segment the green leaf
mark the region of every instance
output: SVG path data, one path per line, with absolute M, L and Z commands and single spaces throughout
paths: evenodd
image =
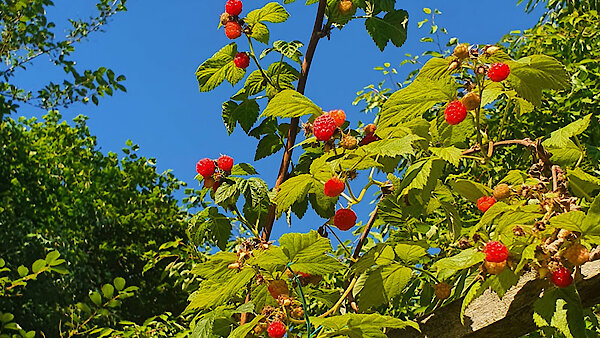
M 310 317 L 310 321 L 315 326 L 322 326 L 327 329 L 340 330 L 344 328 L 376 328 L 380 330 L 383 328 L 394 328 L 401 329 L 409 327 L 419 330 L 418 326 L 415 322 L 405 321 L 393 317 L 377 314 L 379 313 L 367 314 L 358 314 L 348 313 L 343 315 L 326 317 L 327 318 L 315 317 Z
M 212 308 L 223 304 L 231 300 L 236 295 L 246 288 L 247 284 L 254 278 L 255 274 L 254 269 L 244 269 L 231 276 L 226 280 L 220 280 L 217 282 L 205 282 L 201 284 L 200 288 L 189 297 L 190 302 L 187 309 L 197 309 Z
M 405 178 L 403 180 L 403 187 L 406 183 L 404 182 L 411 182 L 402 190 L 401 195 L 405 195 L 410 191 L 414 189 L 419 190 L 427 190 L 431 191 L 435 186 L 435 184 L 442 173 L 444 166 L 443 161 L 433 158 L 428 159 L 414 164 L 408 168 Z
M 480 197 L 487 196 L 491 195 L 493 191 L 488 187 L 480 183 L 473 181 L 465 179 L 459 179 L 450 182 L 452 189 L 465 198 L 470 201 L 475 203 Z
M 570 143 L 570 138 L 579 135 L 585 131 L 589 127 L 591 120 L 592 114 L 589 114 L 584 117 L 578 120 L 571 123 L 570 124 L 551 133 L 549 138 L 544 141 L 543 144 L 544 147 L 551 147 L 560 148 L 565 147 Z
M 52 251 L 48 253 L 45 258 L 46 263 L 47 263 L 52 266 L 55 261 L 60 257 L 60 253 L 57 251 Z
M 259 141 L 255 155 L 254 160 L 256 161 L 274 154 L 283 148 L 284 144 L 279 136 L 275 134 L 267 134 Z
M 227 127 L 228 134 L 232 133 L 237 123 L 239 123 L 243 130 L 247 133 L 252 129 L 258 118 L 260 112 L 260 108 L 256 100 L 244 100 L 239 105 L 233 101 L 229 101 L 223 104 L 223 110 L 222 114 L 224 122 Z
M 379 49 L 383 51 L 390 40 L 397 47 L 401 47 L 404 43 L 406 41 L 407 33 L 408 13 L 403 10 L 396 10 L 388 12 L 383 18 L 373 16 L 366 19 L 365 24 L 366 29 Z
M 276 117 L 298 117 L 311 114 L 314 115 L 318 115 L 322 114 L 322 110 L 310 100 L 303 95 L 292 89 L 287 89 L 276 95 L 268 104 L 261 116 Z
M 245 70 L 235 66 L 233 60 L 237 53 L 237 46 L 234 42 L 225 46 L 210 58 L 200 65 L 196 72 L 196 76 L 199 84 L 199 88 L 201 92 L 205 92 L 213 90 L 225 80 L 226 80 L 233 85 L 240 81 L 245 74 Z
M 110 299 L 113 297 L 115 288 L 110 284 L 104 284 L 101 289 L 102 293 L 103 294 L 105 298 Z
M 464 297 L 462 302 L 460 315 L 461 323 L 461 324 L 465 325 L 464 318 L 465 312 L 468 307 L 473 300 L 476 299 L 479 294 L 479 291 L 481 287 L 481 282 L 477 281 L 472 286 Z
M 274 51 L 278 52 L 284 56 L 296 62 L 301 63 L 302 51 L 301 53 L 300 49 L 303 45 L 303 43 L 299 41 L 294 41 L 288 42 L 280 40 L 274 42 L 272 48 L 268 48 L 263 51 L 260 56 L 261 60 L 263 58 L 271 52 Z
M 262 22 L 281 23 L 286 21 L 289 16 L 289 14 L 284 7 L 279 4 L 275 2 L 270 2 L 260 9 L 254 10 L 249 13 L 246 17 L 245 21 L 250 25 L 258 22 Z
M 426 249 L 422 247 L 417 245 L 404 244 L 402 243 L 395 246 L 394 250 L 399 259 L 401 259 L 404 263 L 408 264 L 413 263 L 422 257 L 427 255 Z
M 500 274 L 491 276 L 484 282 L 482 286 L 481 291 L 491 288 L 501 299 L 510 288 L 518 283 L 519 278 L 510 268 L 505 268 Z
M 29 272 L 28 268 L 22 265 L 17 268 L 17 271 L 20 277 L 25 277 Z
M 587 213 L 587 214 L 582 223 L 581 230 L 583 236 L 600 236 L 600 196 L 597 196 L 594 200 Z
M 252 330 L 264 317 L 264 315 L 258 315 L 250 322 L 245 324 L 238 327 L 234 330 L 231 333 L 228 337 L 231 338 L 243 338 L 247 337 Z
M 435 81 L 425 78 L 419 78 L 414 81 L 408 86 L 392 94 L 383 106 L 378 127 L 382 129 L 404 123 L 417 118 L 421 118 L 424 113 L 438 103 L 451 100 L 456 94 L 456 82 L 452 79 L 445 81 Z
M 231 175 L 236 176 L 241 176 L 256 175 L 258 174 L 254 167 L 252 165 L 245 163 L 241 163 L 233 166 L 231 171 Z
M 47 265 L 45 260 L 41 259 L 37 259 L 32 265 L 32 271 L 33 273 L 37 273 L 41 271 Z
M 285 181 L 280 187 L 273 202 L 277 205 L 276 210 L 278 215 L 287 210 L 296 202 L 305 198 L 309 191 L 312 185 L 314 180 L 311 175 L 303 174 L 291 178 Z
M 125 279 L 120 277 L 116 277 L 113 282 L 113 283 L 115 287 L 118 291 L 122 291 L 124 288 L 126 284 L 126 283 Z
M 531 56 L 522 58 L 516 61 L 511 61 L 507 62 L 511 70 L 508 80 L 511 86 L 520 96 L 538 107 L 541 105 L 542 89 L 568 89 L 570 86 L 570 79 L 563 65 L 558 61 L 550 56 L 542 55 L 533 55 Z
M 283 235 L 279 240 L 282 250 L 288 258 L 288 262 L 293 263 L 292 269 L 295 271 L 319 275 L 323 275 L 339 271 L 340 269 L 344 267 L 341 263 L 331 256 L 326 254 L 332 251 L 331 245 L 329 240 L 320 236 L 317 232 L 313 230 L 307 234 L 292 233 Z
M 579 337 L 587 337 L 583 310 L 580 298 L 574 286 L 566 288 L 554 288 L 546 289 L 543 296 L 534 303 L 534 312 L 533 317 L 534 321 L 538 327 L 553 327 L 557 329 L 568 338 Z
M 372 142 L 364 146 L 360 147 L 360 150 L 372 155 L 378 155 L 392 157 L 408 155 L 414 154 L 413 142 L 421 139 L 420 137 L 412 134 L 399 138 L 389 139 Z
M 581 211 L 575 210 L 577 211 L 572 211 L 558 215 L 549 219 L 549 224 L 553 227 L 573 231 L 581 232 L 584 221 L 586 217 L 585 213 Z
M 90 296 L 90 300 L 97 306 L 100 306 L 102 303 L 102 298 L 100 294 L 96 291 L 95 291 L 91 293 L 90 292 L 89 298 Z
M 401 294 L 410 281 L 412 276 L 412 269 L 396 263 L 379 267 L 375 271 L 370 272 L 359 295 L 359 307 L 366 309 L 388 303 L 394 298 Z
M 462 154 L 462 150 L 452 146 L 451 147 L 441 148 L 430 147 L 429 149 L 432 153 L 440 158 L 445 161 L 457 167 L 459 165 Z
M 569 183 L 569 187 L 573 194 L 581 198 L 589 198 L 595 195 L 594 193 L 600 190 L 600 179 L 585 172 L 579 167 L 572 170 L 567 170 L 567 176 Z
M 433 268 L 437 270 L 440 274 L 443 270 L 445 275 L 449 276 L 460 270 L 465 269 L 482 262 L 486 255 L 482 253 L 473 248 L 469 248 L 462 251 L 457 255 L 445 258 L 439 260 L 433 264 Z

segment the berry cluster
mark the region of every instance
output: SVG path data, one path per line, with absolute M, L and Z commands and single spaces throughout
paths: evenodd
M 225 7 L 225 13 L 221 14 L 220 20 L 221 24 L 225 26 L 225 34 L 230 39 L 237 39 L 242 35 L 243 29 L 242 25 L 243 21 L 239 17 L 242 11 L 242 0 L 227 0 Z M 249 66 L 250 60 L 248 53 L 244 52 L 238 52 L 233 61 L 235 66 L 241 69 L 245 69 Z
M 217 160 L 213 160 L 208 158 L 204 158 L 198 161 L 196 165 L 196 172 L 204 178 L 204 187 L 211 188 L 215 191 L 221 183 L 221 179 L 227 175 L 229 175 L 234 165 L 234 161 L 232 157 L 225 155 L 221 155 Z
M 470 48 L 468 44 L 458 44 L 455 48 L 448 67 L 448 72 L 456 71 L 460 68 L 462 63 L 467 59 L 471 59 L 473 62 L 469 61 L 468 64 L 475 64 L 473 69 L 476 75 L 483 76 L 487 76 L 492 82 L 500 82 L 506 80 L 510 73 L 510 67 L 504 63 L 495 63 L 490 66 L 478 63 L 478 58 L 481 51 L 477 48 Z M 469 92 L 464 95 L 462 99 L 449 102 L 444 112 L 447 123 L 451 125 L 456 125 L 464 121 L 467 115 L 467 111 L 472 111 L 478 109 L 481 104 L 481 96 L 475 92 Z M 500 48 L 496 46 L 486 46 L 482 51 L 485 56 L 490 56 L 498 52 Z M 466 86 L 467 90 L 473 90 L 476 86 Z

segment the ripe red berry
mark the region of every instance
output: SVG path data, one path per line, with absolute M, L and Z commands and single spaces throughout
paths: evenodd
M 500 82 L 504 80 L 508 77 L 510 73 L 510 69 L 508 65 L 504 63 L 496 63 L 491 65 L 490 69 L 488 70 L 487 74 L 491 81 L 496 82 Z
M 215 170 L 215 165 L 213 160 L 206 158 L 199 160 L 196 166 L 197 173 L 206 178 L 213 175 Z
M 483 251 L 486 256 L 486 261 L 497 263 L 503 262 L 507 259 L 509 255 L 509 251 L 507 247 L 503 244 L 499 242 L 495 241 L 489 241 L 486 245 Z
M 571 274 L 571 271 L 564 267 L 560 267 L 552 273 L 551 278 L 552 283 L 559 287 L 567 287 L 572 284 L 573 278 Z
M 351 229 L 356 223 L 357 217 L 354 211 L 350 209 L 340 209 L 336 211 L 334 218 L 334 225 L 341 230 L 344 231 Z
M 225 9 L 227 13 L 234 16 L 238 16 L 242 11 L 242 1 L 238 0 L 228 0 L 225 5 Z
M 449 103 L 448 104 L 444 112 L 447 123 L 451 125 L 457 125 L 465 119 L 467 115 L 467 110 L 464 104 L 460 100 L 456 100 Z
M 237 68 L 245 69 L 249 66 L 250 60 L 250 59 L 247 53 L 243 52 L 238 52 L 233 60 L 235 65 Z
M 346 115 L 344 111 L 342 110 L 333 110 L 326 113 L 328 114 L 333 118 L 337 127 L 341 127 L 344 123 L 346 120 Z
M 327 114 L 323 114 L 316 118 L 313 124 L 313 133 L 317 140 L 322 141 L 328 141 L 333 135 L 337 127 L 335 121 L 331 116 Z
M 364 127 L 364 132 L 366 135 L 370 135 L 374 134 L 377 128 L 375 124 L 369 124 Z
M 217 161 L 217 164 L 220 169 L 226 172 L 230 172 L 233 166 L 234 162 L 233 158 L 229 156 L 225 155 L 221 155 Z
M 268 331 L 269 337 L 274 338 L 283 338 L 287 331 L 285 324 L 281 321 L 279 320 L 275 320 L 269 324 Z
M 494 197 L 490 196 L 483 196 L 477 200 L 477 206 L 480 211 L 484 213 L 492 206 L 496 203 L 496 199 Z
M 336 197 L 340 195 L 345 189 L 345 186 L 344 181 L 340 180 L 338 177 L 334 177 L 330 179 L 324 184 L 324 192 L 326 196 L 332 197 Z
M 229 21 L 225 26 L 225 32 L 226 36 L 230 39 L 236 39 L 240 37 L 242 33 L 242 29 L 239 23 L 235 21 Z

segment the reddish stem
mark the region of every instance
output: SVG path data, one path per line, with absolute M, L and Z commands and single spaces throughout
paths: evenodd
M 312 33 L 303 62 L 300 76 L 297 87 L 297 91 L 302 94 L 304 93 L 312 60 L 319 40 L 323 37 L 322 32 L 323 21 L 327 2 L 324 0 L 320 0 Z M 275 190 L 278 190 L 280 186 L 287 178 L 289 168 L 291 161 L 293 149 L 298 131 L 299 123 L 299 118 L 291 118 L 284 152 L 279 171 L 275 185 Z M 262 237 L 263 241 L 268 241 L 270 237 L 275 218 L 276 208 L 276 204 L 271 204 L 269 208 L 265 225 L 263 230 Z

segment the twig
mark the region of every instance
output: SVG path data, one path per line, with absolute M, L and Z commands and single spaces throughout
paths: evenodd
M 354 254 L 352 256 L 353 261 L 357 260 L 360 254 L 362 248 L 366 239 L 368 236 L 376 218 L 378 211 L 379 207 L 377 205 L 373 212 L 355 248 Z
M 520 140 L 507 140 L 499 141 L 494 143 L 490 143 L 490 147 L 496 147 L 512 145 L 521 145 L 527 147 L 533 148 L 535 149 L 537 144 L 533 141 L 528 138 Z M 467 155 L 477 153 L 481 151 L 481 147 L 479 145 L 475 145 L 469 149 L 464 150 L 461 155 Z

